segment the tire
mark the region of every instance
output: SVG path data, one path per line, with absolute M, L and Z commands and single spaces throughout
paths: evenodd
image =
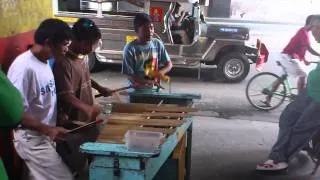
M 90 72 L 96 72 L 100 64 L 98 60 L 97 59 L 96 55 L 93 51 L 93 53 L 91 53 L 87 56 L 88 60 L 88 63 Z
M 221 79 L 226 82 L 233 83 L 241 82 L 244 78 L 245 79 L 249 72 L 250 68 L 250 64 L 248 59 L 245 54 L 244 54 L 240 52 L 232 52 L 222 56 L 217 66 L 217 74 L 214 75 L 218 77 L 218 79 Z
M 246 95 L 247 99 L 251 105 L 260 110 L 268 111 L 271 110 L 278 108 L 284 101 L 286 97 L 287 90 L 284 82 L 279 83 L 278 87 L 272 92 L 270 103 L 270 106 L 266 106 L 262 101 L 266 101 L 267 96 L 270 95 L 270 87 L 271 89 L 273 83 L 278 81 L 279 82 L 281 78 L 277 75 L 269 72 L 264 72 L 256 75 L 251 78 L 248 83 L 246 89 Z M 272 101 L 276 99 L 278 99 L 279 100 L 274 103 Z M 258 88 L 256 89 L 252 89 L 256 86 L 258 86 Z M 253 97 L 258 97 L 259 96 L 260 97 L 256 99 Z M 253 95 L 252 92 L 256 92 Z

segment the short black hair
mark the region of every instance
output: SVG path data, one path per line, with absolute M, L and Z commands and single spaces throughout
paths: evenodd
M 148 14 L 144 13 L 140 13 L 136 15 L 134 19 L 134 28 L 136 32 L 138 31 L 139 27 L 144 26 L 142 25 L 150 24 L 152 23 L 152 19 L 151 18 Z
M 101 32 L 94 22 L 92 20 L 85 18 L 81 18 L 73 25 L 72 29 L 74 37 L 75 40 L 80 41 L 89 41 L 93 42 L 98 40 L 101 39 Z
M 181 6 L 181 4 L 177 2 L 176 1 L 175 8 L 180 8 Z
M 48 40 L 54 45 L 56 45 L 63 42 L 64 41 L 68 40 L 72 40 L 72 31 L 68 24 L 61 20 L 57 19 L 49 18 L 51 19 L 47 19 L 41 22 L 39 26 L 36 30 L 34 36 L 34 40 L 36 44 L 44 45 L 45 41 Z
M 306 20 L 306 24 L 304 25 L 310 25 L 314 17 L 314 15 L 309 15 Z

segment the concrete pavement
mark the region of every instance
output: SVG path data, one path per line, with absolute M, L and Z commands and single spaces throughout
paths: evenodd
M 236 119 L 229 120 L 210 117 L 195 117 L 194 120 L 193 137 L 192 170 L 192 180 L 313 180 L 320 179 L 320 171 L 314 176 L 309 175 L 314 166 L 307 154 L 301 153 L 290 162 L 290 167 L 287 174 L 274 176 L 268 175 L 263 175 L 258 173 L 254 170 L 257 163 L 260 163 L 264 161 L 277 136 L 278 124 L 276 123 L 256 121 L 252 121 Z

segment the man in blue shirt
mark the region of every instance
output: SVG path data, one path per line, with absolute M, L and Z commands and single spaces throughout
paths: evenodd
M 131 85 L 136 88 L 151 88 L 159 82 L 159 77 L 163 76 L 171 70 L 172 64 L 169 56 L 163 44 L 160 40 L 153 38 L 154 32 L 154 26 L 152 22 L 151 17 L 146 14 L 142 13 L 135 16 L 134 25 L 135 31 L 137 35 L 137 39 L 127 44 L 124 49 L 124 58 L 122 66 L 122 73 L 128 76 L 128 79 Z M 150 77 L 146 72 L 147 68 L 152 68 L 156 73 L 158 77 Z

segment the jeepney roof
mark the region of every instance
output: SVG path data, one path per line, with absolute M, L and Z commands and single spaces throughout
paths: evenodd
M 92 0 L 90 1 L 95 1 L 100 2 L 98 1 L 106 2 L 121 1 L 127 1 L 131 3 L 137 4 L 145 2 L 148 2 L 152 0 Z M 195 3 L 200 1 L 198 0 L 153 0 L 151 1 L 160 2 L 173 2 L 188 3 Z
M 154 0 L 152 1 L 166 2 L 174 2 L 189 3 L 195 3 L 199 1 L 197 0 Z

